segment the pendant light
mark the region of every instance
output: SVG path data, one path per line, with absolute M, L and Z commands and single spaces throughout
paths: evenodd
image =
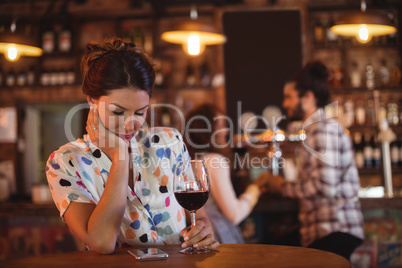
M 394 33 L 397 31 L 395 27 L 392 24 L 389 18 L 384 15 L 378 13 L 370 12 L 366 12 L 367 6 L 365 0 L 361 0 L 361 12 L 348 14 L 341 17 L 330 30 L 336 34 L 340 35 L 351 36 L 355 36 L 360 43 L 366 43 L 370 41 L 373 36 L 386 35 Z
M 27 37 L 22 36 L 16 33 L 16 20 L 13 20 L 10 27 L 10 33 L 0 33 L 0 53 L 3 53 L 5 57 L 8 61 L 16 61 L 22 56 L 28 56 L 37 57 L 42 55 L 42 49 L 33 45 L 31 40 Z
M 224 43 L 226 40 L 225 36 L 217 33 L 212 25 L 199 22 L 198 20 L 198 13 L 194 4 L 191 8 L 190 15 L 191 21 L 187 21 L 187 22 L 176 25 L 173 30 L 162 33 L 161 37 L 164 41 L 177 44 L 181 44 L 183 46 L 183 50 L 190 56 L 197 56 L 201 54 L 205 49 L 205 45 L 216 45 Z

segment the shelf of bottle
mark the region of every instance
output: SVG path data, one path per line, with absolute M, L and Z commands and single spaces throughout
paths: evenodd
M 372 92 L 374 91 L 369 89 L 366 87 L 357 87 L 345 86 L 341 86 L 339 87 L 330 87 L 330 91 L 334 93 L 335 94 L 339 93 L 340 94 L 357 93 L 361 93 Z M 380 87 L 373 89 L 377 90 L 382 93 L 402 93 L 402 87 L 400 86 L 392 86 L 388 87 Z
M 378 132 L 378 126 L 374 126 L 374 125 L 372 126 L 353 126 L 346 128 L 351 132 Z M 393 132 L 398 133 L 402 133 L 402 124 L 394 126 L 394 125 L 389 126 Z
M 358 171 L 359 175 L 363 176 L 364 175 L 382 175 L 383 173 L 383 168 L 381 167 L 373 167 L 369 168 L 359 168 Z M 396 167 L 392 167 L 392 171 L 390 172 L 394 175 L 395 174 L 402 174 L 402 167 L 398 167 L 400 166 Z

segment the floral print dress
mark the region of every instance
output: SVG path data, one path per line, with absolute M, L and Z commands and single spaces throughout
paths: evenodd
M 140 129 L 130 143 L 131 150 L 130 159 L 133 169 L 134 191 L 127 185 L 127 193 L 121 193 L 127 195 L 127 203 L 121 227 L 118 235 L 116 247 L 152 244 L 178 244 L 183 242 L 179 232 L 186 227 L 185 211 L 176 201 L 173 191 L 173 174 L 177 161 L 189 159 L 189 155 L 183 142 L 181 134 L 175 129 L 167 128 Z M 49 185 L 53 198 L 62 218 L 71 202 L 92 203 L 96 205 L 100 200 L 106 184 L 111 164 L 110 159 L 98 148 L 90 142 L 89 136 L 85 135 L 83 139 L 68 143 L 51 154 L 46 164 L 46 173 Z

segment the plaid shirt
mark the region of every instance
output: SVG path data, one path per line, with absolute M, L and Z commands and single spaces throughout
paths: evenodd
M 299 151 L 298 160 L 298 180 L 284 182 L 282 194 L 288 197 L 300 199 L 299 215 L 301 240 L 302 246 L 307 246 L 319 239 L 334 232 L 344 232 L 363 239 L 363 220 L 358 197 L 358 191 L 360 187 L 358 172 L 355 165 L 353 148 L 349 136 L 345 134 L 344 128 L 335 120 L 327 119 L 323 110 L 319 108 L 309 119 L 304 122 L 303 128 L 306 132 L 306 137 Z

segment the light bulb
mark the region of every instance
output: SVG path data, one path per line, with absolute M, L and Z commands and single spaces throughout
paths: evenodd
M 360 25 L 358 33 L 356 36 L 357 40 L 361 43 L 366 43 L 370 41 L 372 37 L 370 34 L 368 29 L 366 25 L 362 24 L 363 25 Z
M 196 34 L 191 34 L 188 38 L 188 50 L 187 50 L 189 55 L 199 55 L 200 53 L 200 39 L 198 35 Z
M 205 45 L 202 41 L 201 43 L 201 39 L 199 35 L 195 33 L 193 33 L 189 35 L 187 39 L 187 42 L 183 44 L 183 48 L 186 53 L 191 56 L 197 56 L 201 54 L 202 54 L 205 49 Z
M 19 55 L 17 47 L 13 44 L 8 47 L 6 55 L 5 55 L 7 60 L 11 61 L 15 61 L 18 60 L 20 55 Z

